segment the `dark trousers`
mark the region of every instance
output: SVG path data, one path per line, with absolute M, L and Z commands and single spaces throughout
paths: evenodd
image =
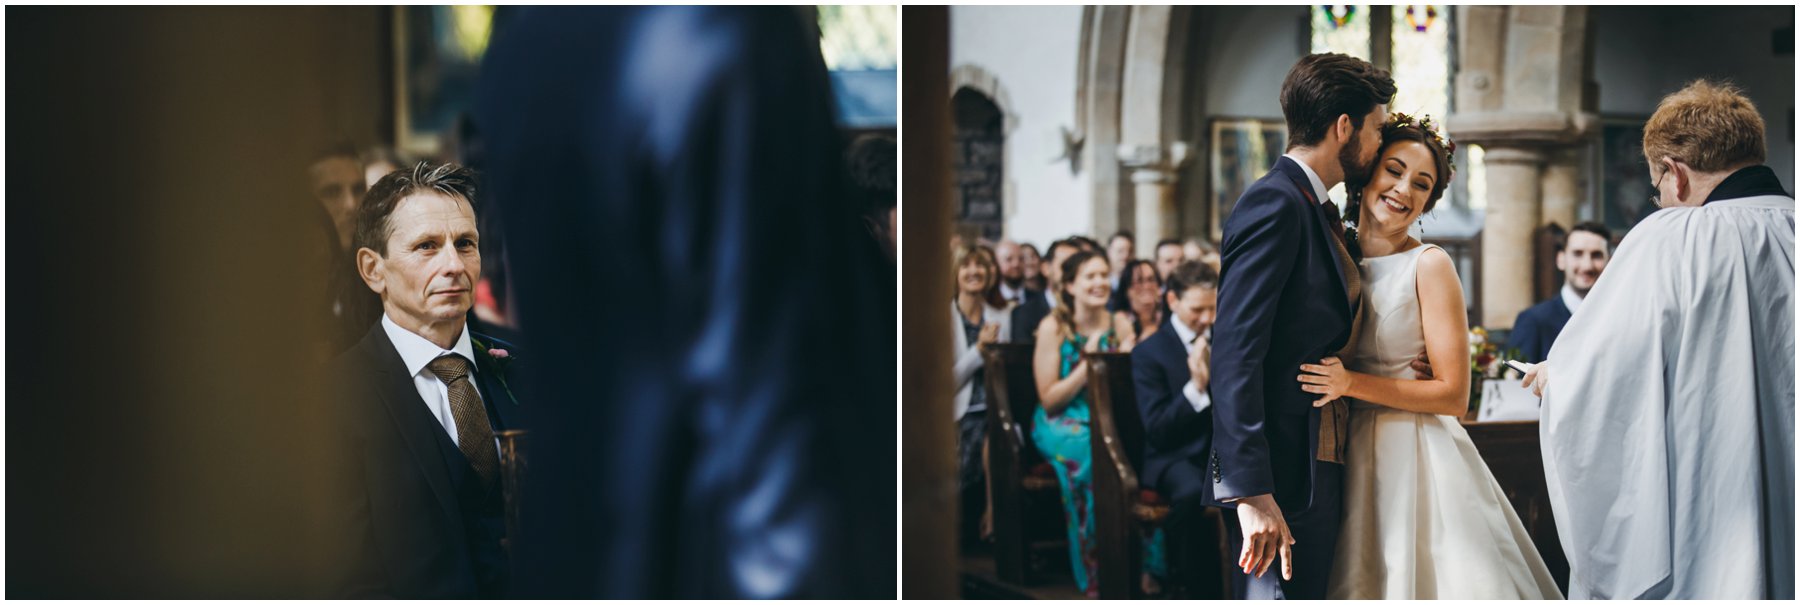
M 1221 558 L 1218 529 L 1214 520 L 1205 515 L 1206 508 L 1201 492 L 1202 485 L 1208 478 L 1204 468 L 1194 464 L 1178 463 L 1170 466 L 1163 474 L 1158 489 L 1170 499 L 1172 510 L 1164 525 L 1166 535 L 1172 598 L 1191 599 L 1218 599 L 1224 596 Z
M 1342 465 L 1321 462 L 1316 465 L 1312 501 L 1306 509 L 1299 511 L 1283 510 L 1283 515 L 1294 537 L 1292 580 L 1282 580 L 1278 558 L 1260 578 L 1240 571 L 1234 573 L 1234 595 L 1244 599 L 1325 599 L 1341 518 L 1343 470 Z M 1236 569 L 1237 554 L 1242 552 L 1243 540 L 1240 526 L 1230 526 L 1232 565 Z

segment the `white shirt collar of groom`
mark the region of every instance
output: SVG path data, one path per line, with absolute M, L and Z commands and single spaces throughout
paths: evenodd
M 474 372 L 474 356 L 468 329 L 465 324 L 452 350 L 444 350 L 425 338 L 399 326 L 384 313 L 382 320 L 382 326 L 401 357 L 409 375 L 416 376 L 433 360 L 444 355 L 457 354 L 470 362 L 471 372 Z
M 1319 201 L 1319 203 L 1329 203 L 1328 189 L 1324 185 L 1322 180 L 1308 164 L 1293 154 L 1284 152 L 1283 156 L 1290 159 L 1300 166 L 1313 187 Z

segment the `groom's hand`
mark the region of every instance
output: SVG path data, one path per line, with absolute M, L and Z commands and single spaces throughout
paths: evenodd
M 1271 493 L 1239 499 L 1237 510 L 1244 542 L 1238 565 L 1246 573 L 1261 577 L 1278 557 L 1281 564 L 1281 577 L 1285 580 L 1292 580 L 1292 563 L 1291 546 L 1295 542 L 1280 510 Z

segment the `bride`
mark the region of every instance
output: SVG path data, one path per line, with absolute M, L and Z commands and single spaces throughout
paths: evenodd
M 1441 249 L 1408 236 L 1409 227 L 1436 204 L 1450 180 L 1452 144 L 1446 144 L 1430 123 L 1396 112 L 1384 127 L 1378 163 L 1367 183 L 1348 183 L 1347 221 L 1360 226 L 1361 233 L 1350 232 L 1353 250 L 1360 246 L 1365 324 L 1349 357 L 1301 365 L 1303 390 L 1320 395 L 1317 406 L 1342 396 L 1352 401 L 1342 526 L 1328 590 L 1331 599 L 1542 599 L 1562 596 L 1519 519 L 1458 420 L 1468 409 L 1470 367 L 1464 299 L 1451 257 Z M 1409 365 L 1423 351 L 1431 361 L 1434 379 L 1416 381 Z

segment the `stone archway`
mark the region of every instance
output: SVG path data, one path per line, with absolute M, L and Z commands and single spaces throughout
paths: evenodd
M 992 73 L 976 65 L 964 64 L 952 68 L 950 78 L 952 111 L 954 180 L 957 202 L 952 210 L 956 221 L 956 232 L 968 237 L 979 237 L 996 240 L 1003 236 L 1005 221 L 1017 212 L 1016 185 L 1006 168 L 1006 158 L 1011 156 L 1010 135 L 1017 129 L 1018 119 L 1007 91 Z M 965 186 L 964 174 L 970 179 Z

